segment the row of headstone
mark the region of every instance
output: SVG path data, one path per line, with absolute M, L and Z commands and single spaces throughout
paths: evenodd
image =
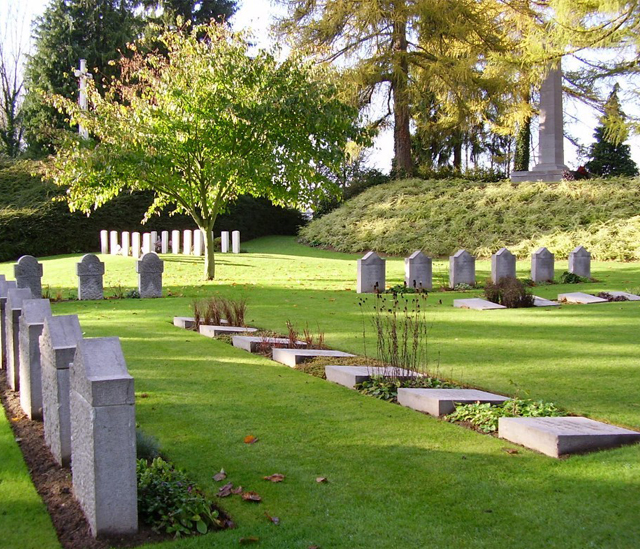
M 2 356 L 10 389 L 19 392 L 20 404 L 27 416 L 33 420 L 43 419 L 45 441 L 57 463 L 63 466 L 71 465 L 74 494 L 81 506 L 94 536 L 136 533 L 138 526 L 137 503 L 135 414 L 133 378 L 129 375 L 118 338 L 84 339 L 77 315 L 53 316 L 49 300 L 35 296 L 29 288 L 18 288 L 15 281 L 8 281 L 0 275 L 0 307 L 2 314 Z
M 156 230 L 146 233 L 132 232 L 125 231 L 120 234 L 116 231 L 108 231 L 104 230 L 100 232 L 101 246 L 101 254 L 131 256 L 138 259 L 143 254 L 154 252 L 200 256 L 204 255 L 205 249 L 204 234 L 200 229 L 183 231 L 173 230 L 171 234 L 167 231 L 162 231 L 159 239 Z M 231 253 L 240 254 L 240 231 L 232 231 L 231 236 Z M 221 253 L 229 253 L 230 231 L 221 231 Z
M 362 258 L 357 260 L 357 293 L 376 293 L 385 291 L 385 260 L 371 250 Z M 416 290 L 432 290 L 432 259 L 420 251 L 416 251 L 405 259 L 405 285 Z M 455 288 L 462 284 L 472 286 L 476 285 L 475 258 L 465 250 L 460 250 L 449 258 L 449 288 Z M 554 255 L 544 246 L 531 255 L 531 279 L 536 283 L 552 281 L 554 277 Z M 494 283 L 505 277 L 516 277 L 516 258 L 508 249 L 502 248 L 491 257 L 491 278 Z M 569 254 L 569 272 L 588 279 L 591 275 L 591 255 L 584 247 L 578 246 Z

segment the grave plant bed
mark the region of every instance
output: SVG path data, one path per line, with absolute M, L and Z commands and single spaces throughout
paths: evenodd
M 600 292 L 596 294 L 591 294 L 593 295 L 600 298 L 605 299 L 610 302 L 624 302 L 629 301 L 629 298 L 623 295 L 613 295 L 607 292 Z

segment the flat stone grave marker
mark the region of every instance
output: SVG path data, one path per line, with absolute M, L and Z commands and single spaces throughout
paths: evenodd
M 252 333 L 257 331 L 257 328 L 247 327 L 220 326 L 204 325 L 200 325 L 199 329 L 199 333 L 208 337 L 215 337 L 221 335 L 229 335 L 241 333 Z
M 586 293 L 580 292 L 574 292 L 572 293 L 566 293 L 558 295 L 558 301 L 563 303 L 578 304 L 587 304 L 604 303 L 608 303 L 607 299 L 600 298 Z
M 69 465 L 71 457 L 70 383 L 70 365 L 73 361 L 77 344 L 82 338 L 82 332 L 77 315 L 65 315 L 46 318 L 40 342 L 41 363 L 43 394 L 44 439 L 57 463 L 62 466 Z
M 103 277 L 105 270 L 105 266 L 95 254 L 87 254 L 82 257 L 80 262 L 76 264 L 77 275 L 79 280 L 78 291 L 78 300 L 100 300 L 104 298 L 103 285 Z
M 465 250 L 463 249 L 457 251 L 454 255 L 449 257 L 449 282 L 450 288 L 454 288 L 460 284 L 466 284 L 472 286 L 474 286 L 476 282 L 475 271 L 475 258 Z
M 620 291 L 607 291 L 605 292 L 613 297 L 623 297 L 627 299 L 629 301 L 640 301 L 640 296 L 626 292 Z
M 174 317 L 173 322 L 174 326 L 185 329 L 189 330 L 195 328 L 195 317 Z
M 420 374 L 413 371 L 397 368 L 385 367 L 351 366 L 329 365 L 325 367 L 325 373 L 326 379 L 354 390 L 356 385 L 367 381 L 372 377 L 384 377 L 389 378 L 393 377 L 403 380 L 419 377 Z
M 0 280 L 0 346 L 1 358 L 0 369 L 6 368 L 7 352 L 6 319 L 6 307 L 9 290 L 17 288 L 16 282 L 12 280 L 10 281 L 6 281 L 3 274 Z
M 303 349 L 296 349 L 274 348 L 272 352 L 273 360 L 294 368 L 298 364 L 315 357 L 331 357 L 335 358 L 340 357 L 354 357 L 355 355 L 339 351 L 333 350 Z
M 281 345 L 289 345 L 290 339 L 288 338 L 267 337 L 251 336 L 232 336 L 233 346 L 253 353 L 258 351 L 262 346 Z M 300 341 L 296 341 L 296 345 L 302 347 L 306 347 L 306 342 Z
M 43 330 L 45 319 L 52 316 L 50 303 L 48 299 L 24 299 L 23 304 L 23 309 L 20 319 L 19 347 L 20 357 L 19 361 L 20 399 L 20 404 L 23 410 L 30 419 L 35 420 L 42 419 L 42 411 L 43 407 L 41 363 L 39 340 Z
M 591 278 L 591 273 L 590 267 L 591 265 L 591 254 L 582 246 L 577 246 L 569 255 L 569 272 L 585 278 Z
M 150 252 L 144 254 L 140 260 L 136 264 L 136 268 L 138 275 L 138 290 L 141 298 L 157 298 L 162 297 L 162 275 L 164 268 L 163 262 L 155 252 Z
M 504 305 L 497 304 L 481 298 L 467 298 L 465 299 L 455 299 L 453 306 L 456 308 L 460 308 L 485 311 L 484 310 L 506 309 Z
M 361 258 L 357 260 L 357 293 L 365 293 L 384 292 L 385 288 L 385 260 L 381 258 L 373 251 L 370 251 Z
M 33 298 L 42 298 L 42 289 L 41 280 L 43 273 L 43 267 L 34 256 L 26 255 L 19 258 L 18 262 L 14 266 L 15 277 L 18 288 L 30 288 Z
M 404 260 L 405 264 L 405 285 L 410 288 L 432 290 L 432 259 L 424 254 L 420 251 L 416 251 Z
M 477 402 L 495 404 L 500 404 L 510 399 L 501 395 L 494 394 L 476 389 L 423 389 L 401 388 L 398 391 L 398 403 L 402 405 L 437 417 L 448 414 L 453 413 L 456 407 L 456 403 L 463 404 L 471 404 Z
M 508 249 L 503 247 L 491 256 L 491 279 L 494 283 L 498 283 L 503 278 L 516 278 L 516 258 Z
M 540 418 L 499 418 L 499 437 L 540 452 L 546 455 L 557 458 L 563 455 L 585 452 L 600 449 L 616 447 L 640 441 L 640 432 L 633 431 L 582 417 L 544 417 Z
M 534 304 L 533 302 L 534 307 L 556 307 L 561 305 L 557 302 L 550 300 L 537 296 L 533 296 L 534 300 Z
M 33 297 L 30 288 L 15 288 L 8 291 L 7 303 L 5 307 L 5 320 L 7 353 L 6 370 L 7 382 L 10 388 L 14 391 L 19 390 L 19 336 L 20 326 L 19 321 L 22 313 L 23 303 L 24 299 L 32 299 Z
M 531 259 L 531 279 L 535 282 L 551 282 L 554 278 L 554 254 L 549 251 L 546 247 L 542 247 L 532 254 Z

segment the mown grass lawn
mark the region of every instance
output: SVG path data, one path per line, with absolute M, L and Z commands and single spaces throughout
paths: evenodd
M 172 316 L 188 314 L 192 298 L 218 292 L 224 296 L 248 298 L 250 324 L 283 332 L 286 320 L 324 332 L 330 347 L 363 353 L 363 321 L 367 329 L 366 347 L 370 354 L 376 345 L 355 293 L 355 256 L 304 248 L 290 238 L 272 237 L 243 244 L 249 253 L 233 256 L 218 256 L 218 279 L 201 284 L 202 259 L 165 256 L 165 287 L 172 296 L 158 300 L 106 300 L 102 302 L 66 302 L 53 305 L 55 314 L 79 314 L 86 337 L 119 335 L 130 371 L 136 380 L 137 418 L 141 428 L 159 438 L 165 454 L 213 495 L 218 489 L 211 476 L 224 467 L 230 481 L 262 495 L 262 504 L 243 503 L 237 496 L 219 501 L 239 525 L 235 530 L 168 543 L 170 547 L 233 547 L 243 537 L 258 536 L 261 547 L 500 547 L 632 547 L 640 544 L 640 445 L 556 461 L 523 449 L 513 455 L 504 451 L 513 445 L 359 394 L 171 325 Z M 640 350 L 637 345 L 640 305 L 635 303 L 487 312 L 453 310 L 452 301 L 460 293 L 434 292 L 429 297 L 431 367 L 445 376 L 486 389 L 551 401 L 573 412 L 640 430 Z M 576 286 L 553 285 L 537 288 L 535 294 L 550 298 L 563 291 L 595 291 L 640 287 L 640 264 L 595 263 L 592 270 L 599 283 Z M 44 260 L 44 281 L 53 293 L 74 291 L 77 256 Z M 136 287 L 136 277 L 133 259 L 108 257 L 105 286 Z M 388 285 L 401 282 L 403 275 L 403 259 L 388 259 Z M 286 475 L 284 483 L 272 484 L 261 478 L 276 472 Z M 489 262 L 478 262 L 480 281 L 488 276 Z M 446 273 L 445 262 L 437 262 L 435 282 Z M 281 518 L 280 526 L 272 525 L 264 513 Z M 255 445 L 242 442 L 248 434 L 260 438 Z M 12 275 L 11 265 L 2 264 L 0 273 Z M 4 476 L 10 472 L 3 458 L 0 467 Z M 11 520 L 19 520 L 20 512 L 9 510 Z M 316 484 L 316 477 L 328 477 L 328 484 Z M 41 525 L 34 528 L 42 534 L 49 527 Z M 556 264 L 558 274 L 567 264 Z

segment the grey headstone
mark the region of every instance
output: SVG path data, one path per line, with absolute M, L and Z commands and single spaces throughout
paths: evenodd
M 432 259 L 424 254 L 420 251 L 416 251 L 405 259 L 405 283 L 407 287 L 411 288 L 428 290 L 432 290 Z
M 15 277 L 18 288 L 30 288 L 33 298 L 42 298 L 42 286 L 41 281 L 43 274 L 43 266 L 33 256 L 25 255 L 20 258 L 14 266 Z
M 458 308 L 477 310 L 483 311 L 486 310 L 505 309 L 506 307 L 502 305 L 480 298 L 469 298 L 465 299 L 454 299 L 453 307 Z
M 183 254 L 186 255 L 191 255 L 192 251 L 192 231 L 190 230 L 184 230 L 183 233 Z
M 494 283 L 498 283 L 503 278 L 516 278 L 516 258 L 508 249 L 503 247 L 491 256 L 491 279 Z
M 62 466 L 69 466 L 71 458 L 70 382 L 70 365 L 73 361 L 77 344 L 82 338 L 82 332 L 77 315 L 65 315 L 45 318 L 43 332 L 40 338 L 40 348 L 43 394 L 44 435 L 45 441 L 57 463 Z
M 31 420 L 42 419 L 42 381 L 39 339 L 44 326 L 45 319 L 51 316 L 51 307 L 48 299 L 24 299 L 23 304 L 23 311 L 20 317 L 19 348 L 20 357 L 19 362 L 20 371 L 19 375 L 20 385 L 20 403 L 23 410 Z
M 381 258 L 374 252 L 370 251 L 362 258 L 357 260 L 357 293 L 380 293 L 385 291 L 385 267 L 386 269 L 385 260 Z
M 535 282 L 552 282 L 554 279 L 554 254 L 549 251 L 546 247 L 542 247 L 532 254 L 531 261 L 531 279 Z
M 240 252 L 240 232 L 238 231 L 233 231 L 231 237 L 232 235 L 232 253 L 237 254 L 241 253 Z
M 463 404 L 472 404 L 477 402 L 495 404 L 500 404 L 510 399 L 507 397 L 473 389 L 424 389 L 400 388 L 398 391 L 398 403 L 402 405 L 437 417 L 448 414 L 453 413 L 456 407 L 456 403 Z
M 132 257 L 136 259 L 140 258 L 141 248 L 141 236 L 139 232 L 133 232 L 131 235 L 131 245 Z
M 474 286 L 476 282 L 475 269 L 475 258 L 465 250 L 461 249 L 449 258 L 449 282 L 450 288 L 454 288 L 460 284 L 466 284 L 470 286 Z
M 6 281 L 3 274 L 0 283 L 0 338 L 1 360 L 0 369 L 6 368 L 7 354 L 7 346 L 6 323 L 6 306 L 9 288 L 10 289 L 18 288 L 15 281 Z
M 574 417 L 506 418 L 499 418 L 499 437 L 556 458 L 565 455 L 615 447 L 640 441 L 640 432 L 633 431 L 608 424 L 581 417 Z
M 96 255 L 91 254 L 87 254 L 82 257 L 80 262 L 76 264 L 77 274 L 79 282 L 78 287 L 78 300 L 99 300 L 103 299 L 103 277 L 105 270 L 104 262 L 103 264 Z
M 94 536 L 131 534 L 137 532 L 138 524 L 137 501 L 135 414 L 133 378 L 129 375 L 118 338 L 100 338 L 80 341 L 77 346 L 73 366 L 70 371 L 71 394 L 70 399 L 73 491 L 86 517 Z
M 23 301 L 34 297 L 29 288 L 16 288 L 8 290 L 7 302 L 5 306 L 5 319 L 7 350 L 7 359 L 6 363 L 7 373 L 7 381 L 10 388 L 16 392 L 19 388 L 20 356 L 19 350 L 20 338 L 19 340 L 20 324 L 19 322 L 22 311 Z
M 294 367 L 298 364 L 315 357 L 331 357 L 335 358 L 340 357 L 352 357 L 356 355 L 334 350 L 302 349 L 273 348 L 273 360 L 289 366 Z
M 395 379 L 404 380 L 419 377 L 419 374 L 413 371 L 388 367 L 349 366 L 329 365 L 325 367 L 325 375 L 327 380 L 344 386 L 353 389 L 359 384 L 369 380 L 372 376 L 381 377 L 394 377 Z
M 221 253 L 229 253 L 229 232 L 227 231 L 222 231 L 221 234 Z
M 151 252 L 143 255 L 141 259 L 137 262 L 136 267 L 138 275 L 138 289 L 141 298 L 151 298 L 162 297 L 162 274 L 164 269 L 163 262 L 155 252 Z
M 173 230 L 171 234 L 171 253 L 174 254 L 179 254 L 180 252 L 180 231 L 176 230 Z
M 101 254 L 107 255 L 109 251 L 109 234 L 107 230 L 103 230 L 101 231 L 100 232 L 100 238 L 101 246 L 100 248 Z
M 126 231 L 124 231 L 121 236 L 122 248 L 122 255 L 125 257 L 129 256 L 130 249 L 131 245 L 130 238 L 130 233 Z
M 161 234 L 161 253 L 163 254 L 167 254 L 169 250 L 169 232 L 167 231 L 162 231 Z
M 569 272 L 585 278 L 591 278 L 591 255 L 583 246 L 577 246 L 569 255 Z

